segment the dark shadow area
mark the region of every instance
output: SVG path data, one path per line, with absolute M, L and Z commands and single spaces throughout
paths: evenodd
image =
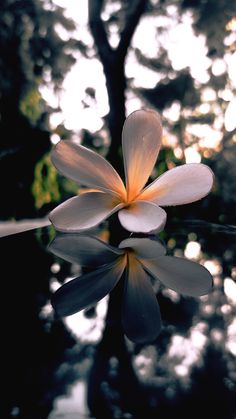
M 56 377 L 55 372 L 65 358 L 65 349 L 71 347 L 75 342 L 60 321 L 54 321 L 52 316 L 44 314 L 44 308 L 49 302 L 50 293 L 49 288 L 49 279 L 51 275 L 50 267 L 52 263 L 52 257 L 46 252 L 43 242 L 38 240 L 34 232 L 28 232 L 0 239 L 1 257 L 1 293 L 2 297 L 1 312 L 2 325 L 1 332 L 1 375 L 2 383 L 0 395 L 1 403 L 1 417 L 6 419 L 15 417 L 25 419 L 37 418 L 42 419 L 47 417 L 52 408 L 52 403 L 55 396 L 65 391 L 66 383 Z M 44 234 L 47 240 L 47 230 Z

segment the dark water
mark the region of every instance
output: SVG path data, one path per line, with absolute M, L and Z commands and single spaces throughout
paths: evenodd
M 104 229 L 97 230 L 91 237 L 55 235 L 55 231 L 51 228 L 22 233 L 0 239 L 1 253 L 1 418 L 43 419 L 76 418 L 170 418 L 176 417 L 187 418 L 206 416 L 225 419 L 236 418 L 236 282 L 236 233 L 232 227 L 193 222 L 188 224 L 173 224 L 158 237 L 133 237 L 118 249 L 121 238 L 117 237 L 111 250 L 106 246 L 110 232 Z M 149 275 L 145 260 L 149 258 L 159 269 L 155 277 Z M 213 285 L 206 271 L 201 271 L 201 266 L 205 266 L 212 273 Z M 195 260 L 195 265 L 187 264 L 186 259 Z M 139 262 L 133 259 L 139 253 Z M 104 296 L 111 290 L 110 296 Z M 67 285 L 60 288 L 66 281 Z

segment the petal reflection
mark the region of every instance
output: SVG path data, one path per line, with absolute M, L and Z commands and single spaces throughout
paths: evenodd
M 126 260 L 124 257 L 120 257 L 115 263 L 109 264 L 94 271 L 72 280 L 58 289 L 52 297 L 51 302 L 53 307 L 59 316 L 66 316 L 71 315 L 83 309 L 95 304 L 109 293 L 115 286 L 121 277 L 126 265 Z
M 129 267 L 125 283 L 124 295 L 122 307 L 122 320 L 125 333 L 129 339 L 135 342 L 142 342 L 153 341 L 159 335 L 161 328 L 161 318 L 159 306 L 150 281 L 149 275 L 144 270 L 142 266 L 133 255 L 129 255 L 128 261 Z
M 184 258 L 168 256 L 162 256 L 164 257 L 159 257 L 155 260 L 148 260 L 142 259 L 142 263 L 146 270 L 153 276 L 158 279 L 167 287 L 177 292 L 188 296 L 197 297 L 206 294 L 211 290 L 213 283 L 212 277 L 209 271 L 201 265 L 197 263 Z
M 118 256 L 122 255 L 123 251 L 109 245 L 95 237 L 91 236 L 73 233 L 62 233 L 57 235 L 50 245 L 48 249 L 55 255 L 60 257 L 69 262 L 78 264 L 85 267 L 100 266 L 110 263 L 116 260 Z
M 119 246 L 120 249 L 131 248 L 135 251 L 136 256 L 138 259 L 141 258 L 150 259 L 165 255 L 166 251 L 165 247 L 160 242 L 160 241 L 155 239 L 153 240 L 149 238 L 129 238 L 122 241 Z
M 196 297 L 206 294 L 211 290 L 213 283 L 212 277 L 209 271 L 201 265 L 187 259 L 165 255 L 166 250 L 162 243 L 154 237 L 130 238 L 123 240 L 117 248 L 111 246 L 94 237 L 79 233 L 59 233 L 49 247 L 50 252 L 72 263 L 77 263 L 82 266 L 94 267 L 95 271 L 83 275 L 63 285 L 52 297 L 52 305 L 59 316 L 68 316 L 95 304 L 106 295 L 111 292 L 126 270 L 123 296 L 119 303 L 122 307 L 122 321 L 124 332 L 129 339 L 135 342 L 144 343 L 151 342 L 157 338 L 161 330 L 161 315 L 156 296 L 151 283 L 151 277 L 160 281 L 167 287 L 181 294 L 189 296 Z M 113 293 L 112 298 L 117 295 Z

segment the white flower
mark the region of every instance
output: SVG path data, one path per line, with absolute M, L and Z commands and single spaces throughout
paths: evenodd
M 160 207 L 165 206 L 186 204 L 199 200 L 209 193 L 213 184 L 213 173 L 206 165 L 198 163 L 187 164 L 171 169 L 144 188 L 155 164 L 161 144 L 162 128 L 159 114 L 151 110 L 137 110 L 126 119 L 123 129 L 122 140 L 126 187 L 116 171 L 106 159 L 89 149 L 70 141 L 60 141 L 52 151 L 52 162 L 60 173 L 82 185 L 96 190 L 79 195 L 68 200 L 57 207 L 50 213 L 49 218 L 57 230 L 65 232 L 71 232 L 82 231 L 96 226 L 112 214 L 118 211 L 118 215 L 120 222 L 125 229 L 132 232 L 141 232 L 146 233 L 154 230 L 159 231 L 164 227 L 166 220 L 166 212 Z

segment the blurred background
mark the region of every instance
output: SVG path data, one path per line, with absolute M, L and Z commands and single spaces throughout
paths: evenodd
M 223 419 L 236 419 L 236 388 L 236 244 L 235 237 L 236 165 L 236 3 L 225 0 L 134 0 L 130 1 L 74 0 L 2 0 L 0 4 L 0 174 L 1 190 L 0 221 L 43 217 L 58 204 L 78 192 L 78 185 L 60 176 L 50 162 L 50 150 L 61 139 L 72 139 L 101 153 L 122 173 L 121 132 L 125 117 L 139 107 L 152 107 L 160 112 L 164 126 L 163 145 L 153 174 L 153 178 L 168 169 L 186 162 L 204 162 L 213 169 L 215 176 L 214 188 L 209 196 L 194 204 L 168 208 L 168 223 L 161 237 L 167 247 L 168 254 L 188 258 L 204 265 L 213 275 L 214 283 L 213 292 L 198 299 L 184 297 L 162 287 L 157 295 L 163 321 L 163 329 L 156 342 L 138 345 L 126 340 L 121 329 L 113 328 L 107 312 L 110 302 L 106 297 L 96 306 L 62 320 L 56 316 L 50 303 L 51 296 L 59 286 L 81 272 L 80 268 L 58 258 L 48 252 L 47 247 L 55 232 L 50 228 L 7 237 L 0 240 L 2 271 L 1 293 L 7 304 L 1 305 L 1 376 L 3 385 L 0 395 L 0 413 L 2 418 L 39 419 L 79 419 L 83 418 L 122 419 L 172 418 L 176 415 L 182 418 L 199 417 L 209 408 L 212 417 Z M 96 233 L 106 241 L 111 233 L 104 224 Z M 118 245 L 121 238 L 113 237 Z
M 170 209 L 171 215 L 177 218 L 184 216 L 204 219 L 216 223 L 235 224 L 235 211 L 236 187 L 235 176 L 236 122 L 236 8 L 235 2 L 206 0 L 172 0 L 94 1 L 32 0 L 22 1 L 2 0 L 0 7 L 0 168 L 2 197 L 0 211 L 0 220 L 37 217 L 45 215 L 60 202 L 78 191 L 78 186 L 57 175 L 48 155 L 53 145 L 61 139 L 73 139 L 103 154 L 122 172 L 122 164 L 120 147 L 122 126 L 126 116 L 140 107 L 152 107 L 161 113 L 164 128 L 163 145 L 153 176 L 161 173 L 167 169 L 186 162 L 204 162 L 211 166 L 216 176 L 213 193 L 202 202 L 182 208 Z

